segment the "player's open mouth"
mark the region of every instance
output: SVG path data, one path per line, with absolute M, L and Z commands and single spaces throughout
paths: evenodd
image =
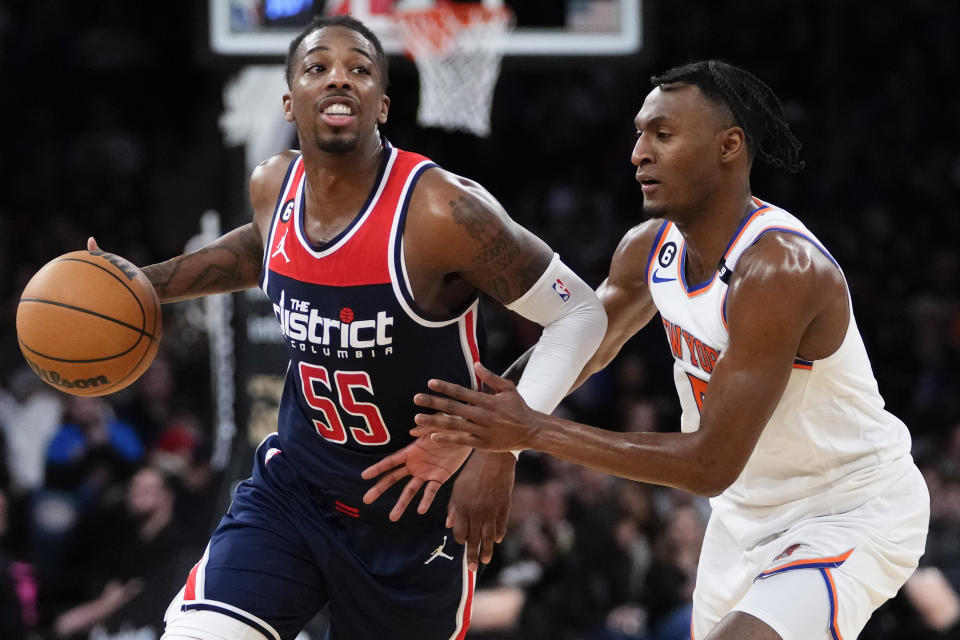
M 343 126 L 352 121 L 355 117 L 355 113 L 353 107 L 348 104 L 338 102 L 327 105 L 320 114 L 324 121 L 333 126 Z
M 638 180 L 640 181 L 642 191 L 646 192 L 652 189 L 660 184 L 659 181 L 651 179 L 646 178 Z

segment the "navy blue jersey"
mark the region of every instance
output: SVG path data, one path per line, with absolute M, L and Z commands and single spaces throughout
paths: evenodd
M 477 333 L 477 297 L 453 317 L 433 317 L 416 307 L 403 263 L 402 236 L 411 194 L 419 176 L 436 165 L 419 155 L 385 145 L 382 166 L 366 203 L 352 223 L 331 241 L 316 246 L 307 238 L 304 225 L 304 177 L 302 157 L 297 157 L 291 164 L 279 196 L 267 242 L 261 287 L 269 295 L 288 345 L 290 361 L 280 406 L 278 432 L 283 452 L 306 480 L 346 496 L 360 496 L 370 484 L 360 479 L 360 472 L 378 459 L 408 444 L 418 407 L 412 403 L 413 394 L 427 390 L 427 379 L 438 378 L 477 388 L 471 362 L 479 360 Z

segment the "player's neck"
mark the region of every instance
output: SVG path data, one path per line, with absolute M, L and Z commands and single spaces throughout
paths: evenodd
M 349 185 L 368 181 L 378 173 L 384 148 L 379 135 L 375 135 L 361 142 L 352 150 L 340 152 L 326 151 L 315 145 L 302 145 L 302 152 L 307 181 L 316 187 L 326 184 L 331 185 Z
M 330 153 L 314 148 L 304 152 L 305 185 L 304 189 L 305 205 L 305 224 L 307 235 L 311 241 L 318 244 L 328 241 L 346 228 L 359 213 L 375 186 L 383 156 L 384 151 L 377 137 L 375 145 L 363 145 L 354 150 L 344 153 Z
M 676 225 L 684 237 L 686 258 L 685 263 L 687 281 L 693 283 L 703 282 L 711 278 L 736 231 L 748 214 L 755 208 L 748 186 L 746 190 L 726 198 L 713 198 L 709 209 L 689 222 Z

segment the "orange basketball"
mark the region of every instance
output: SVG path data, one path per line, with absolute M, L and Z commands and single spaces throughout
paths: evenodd
M 27 362 L 39 377 L 55 388 L 74 395 L 97 396 L 115 392 L 131 384 L 148 368 L 156 354 L 162 333 L 160 304 L 154 289 L 140 269 L 121 257 L 101 251 L 75 251 L 61 256 L 48 263 L 35 274 L 22 293 L 17 311 L 16 326 L 20 348 Z

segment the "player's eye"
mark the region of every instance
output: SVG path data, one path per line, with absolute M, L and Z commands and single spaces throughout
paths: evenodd
M 658 139 L 665 140 L 669 139 L 672 135 L 670 132 L 662 131 L 658 131 L 657 134 Z
M 354 71 L 357 73 L 364 75 L 370 75 L 370 71 L 368 67 L 361 65 L 354 67 Z
M 317 73 L 321 72 L 325 70 L 325 66 L 318 64 L 311 64 L 307 66 L 306 72 L 311 73 Z

